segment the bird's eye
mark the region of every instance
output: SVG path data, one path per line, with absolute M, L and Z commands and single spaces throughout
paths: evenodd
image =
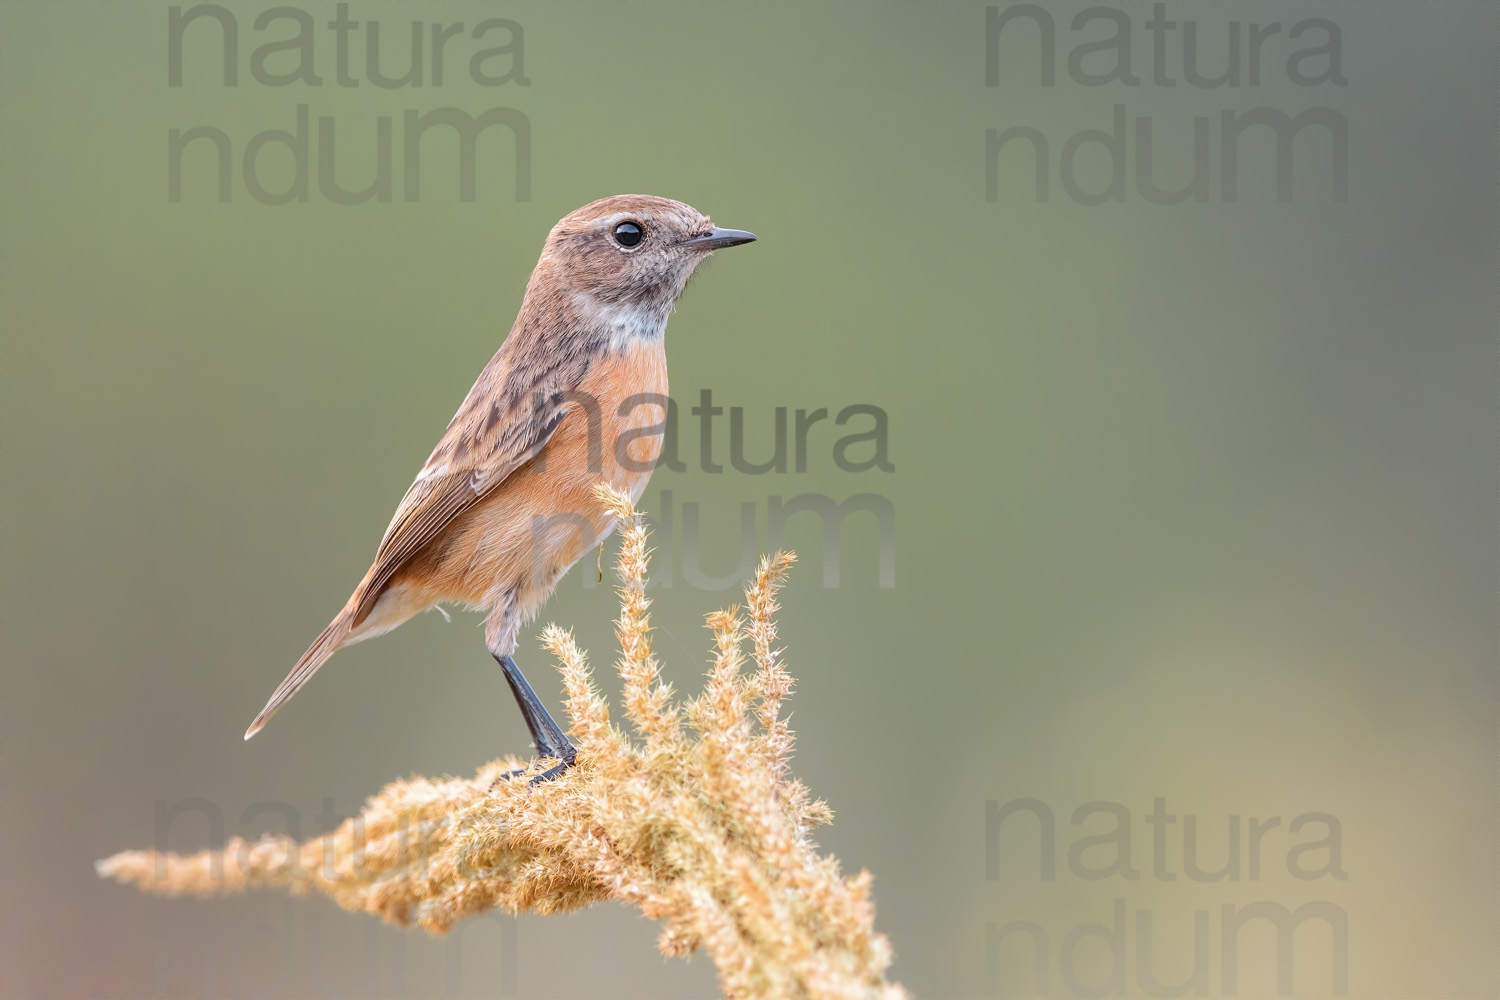
M 614 238 L 619 245 L 626 248 L 632 248 L 638 245 L 643 237 L 643 229 L 638 223 L 631 221 L 624 221 L 615 226 L 613 232 Z

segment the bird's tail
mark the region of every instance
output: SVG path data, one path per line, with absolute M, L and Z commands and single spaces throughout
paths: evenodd
M 304 652 L 288 675 L 275 690 L 267 703 L 248 728 L 244 738 L 248 740 L 261 730 L 268 721 L 344 643 L 350 632 L 350 614 L 346 607 L 324 630 L 308 649 Z

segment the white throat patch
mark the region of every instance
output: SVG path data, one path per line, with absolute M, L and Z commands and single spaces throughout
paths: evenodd
M 618 306 L 602 305 L 587 295 L 575 292 L 572 298 L 579 315 L 606 333 L 609 350 L 613 352 L 622 351 L 641 341 L 651 342 L 662 338 L 667 321 L 667 311 L 639 306 Z

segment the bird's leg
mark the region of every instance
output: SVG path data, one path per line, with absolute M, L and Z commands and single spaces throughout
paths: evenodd
M 548 711 L 512 657 L 520 619 L 512 590 L 504 595 L 492 609 L 486 625 L 486 645 L 500 666 L 529 730 L 534 745 L 540 757 L 557 759 L 560 763 L 532 779 L 531 784 L 555 778 L 574 763 L 578 752 Z M 513 778 L 527 769 L 502 774 L 495 783 Z
M 560 763 L 532 779 L 532 784 L 556 778 L 576 761 L 577 751 L 547 710 L 511 655 L 496 655 L 498 661 L 524 718 L 539 756 L 558 759 Z M 503 781 L 519 772 L 512 772 L 501 777 Z

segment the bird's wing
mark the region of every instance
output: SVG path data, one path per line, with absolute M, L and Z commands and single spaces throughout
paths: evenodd
M 556 430 L 567 409 L 560 386 L 538 387 L 528 393 L 500 393 L 497 386 L 486 392 L 483 379 L 469 395 L 400 504 L 382 540 L 373 567 L 359 590 L 350 627 L 357 627 L 373 609 L 390 578 L 458 515 L 469 508 L 542 450 Z M 501 396 L 519 397 L 508 405 Z

